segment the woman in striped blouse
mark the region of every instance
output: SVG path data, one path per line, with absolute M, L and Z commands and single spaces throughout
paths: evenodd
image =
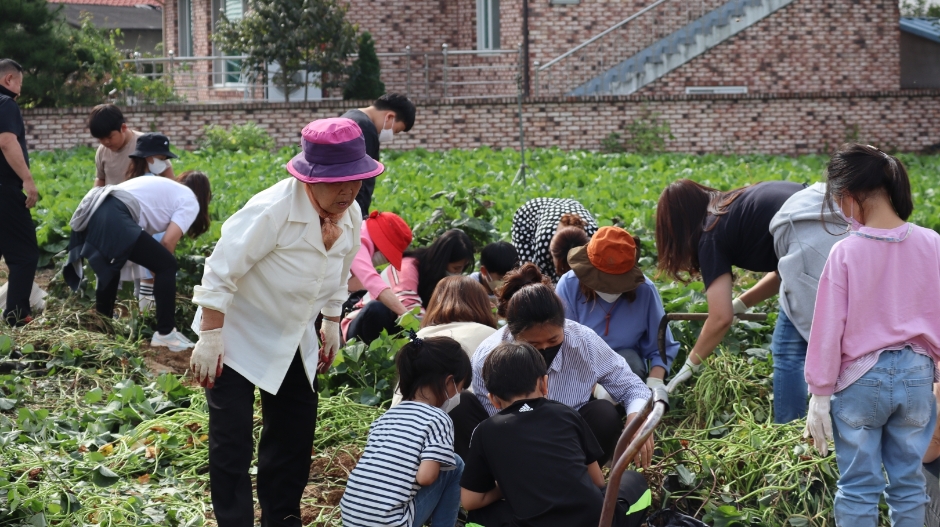
M 471 360 L 474 372 L 473 393 L 463 392 L 460 406 L 450 413 L 455 425 L 455 451 L 462 455 L 468 449 L 470 437 L 476 425 L 497 412 L 487 398 L 487 391 L 482 379 L 482 366 L 488 354 L 502 342 L 516 341 L 530 344 L 541 352 L 548 367 L 548 398 L 565 404 L 577 410 L 587 422 L 604 451 L 603 465 L 611 457 L 623 427 L 623 417 L 626 412 L 628 422 L 645 405 L 651 393 L 648 387 L 633 373 L 623 357 L 617 354 L 590 328 L 565 318 L 565 310 L 548 277 L 541 274 L 535 264 L 529 263 L 506 274 L 499 298 L 498 313 L 507 320 L 507 325 L 481 343 Z M 605 400 L 590 400 L 595 384 L 602 385 L 618 404 Z M 639 460 L 647 467 L 652 453 L 652 439 L 641 450 Z

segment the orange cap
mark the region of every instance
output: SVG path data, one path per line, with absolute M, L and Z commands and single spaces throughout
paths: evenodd
M 587 246 L 587 255 L 592 265 L 602 272 L 615 275 L 623 274 L 632 270 L 636 263 L 636 246 L 633 237 L 625 230 L 618 227 L 606 226 L 598 229 Z

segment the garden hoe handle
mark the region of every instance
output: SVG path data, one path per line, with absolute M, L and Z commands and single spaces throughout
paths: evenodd
M 659 423 L 668 407 L 668 394 L 664 386 L 659 386 L 654 389 L 650 400 L 624 430 L 616 447 L 603 504 L 602 512 L 599 523 L 599 527 L 611 527 L 621 480 L 628 464 L 632 462 L 638 452 L 652 434 L 655 428 Z
M 659 324 L 657 341 L 660 355 L 664 363 L 668 364 L 666 352 L 666 330 L 670 321 L 684 320 L 687 321 L 705 321 L 708 317 L 708 313 L 670 313 L 663 316 Z M 735 316 L 738 320 L 753 321 L 757 322 L 766 321 L 767 317 L 766 313 L 745 313 Z

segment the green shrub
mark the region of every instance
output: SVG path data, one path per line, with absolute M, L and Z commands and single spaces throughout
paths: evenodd
M 252 121 L 242 125 L 234 125 L 227 130 L 221 126 L 210 125 L 205 128 L 204 136 L 200 144 L 201 149 L 210 153 L 223 152 L 235 152 L 272 151 L 275 146 L 274 139 L 262 128 Z
M 644 114 L 631 122 L 626 128 L 629 135 L 627 142 L 628 149 L 644 155 L 655 154 L 664 152 L 666 139 L 674 139 L 669 123 L 660 120 L 658 113 L 643 112 Z
M 370 33 L 365 32 L 358 38 L 358 56 L 353 65 L 349 80 L 343 91 L 343 98 L 347 100 L 374 100 L 385 93 L 385 86 L 381 79 L 380 64 L 375 51 L 375 46 Z
M 606 154 L 625 153 L 625 148 L 622 141 L 622 134 L 615 132 L 611 132 L 608 136 L 603 139 L 601 143 L 601 152 Z

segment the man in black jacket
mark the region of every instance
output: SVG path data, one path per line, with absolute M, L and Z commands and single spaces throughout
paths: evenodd
M 341 116 L 356 121 L 362 131 L 366 145 L 366 153 L 375 160 L 379 162 L 380 150 L 380 143 L 387 143 L 392 141 L 395 134 L 410 131 L 414 124 L 416 111 L 415 104 L 404 95 L 393 93 L 388 93 L 380 97 L 370 106 L 366 108 L 350 110 Z M 356 199 L 360 206 L 363 218 L 368 218 L 376 178 L 364 180 Z
M 0 154 L 0 236 L 0 255 L 4 258 L 9 269 L 7 303 L 3 308 L 3 320 L 12 325 L 21 325 L 30 321 L 30 294 L 38 262 L 39 253 L 34 225 L 29 211 L 37 202 L 38 194 L 30 169 L 25 134 L 25 127 L 20 110 L 15 100 L 21 90 L 23 79 L 23 68 L 12 59 L 0 59 Z

